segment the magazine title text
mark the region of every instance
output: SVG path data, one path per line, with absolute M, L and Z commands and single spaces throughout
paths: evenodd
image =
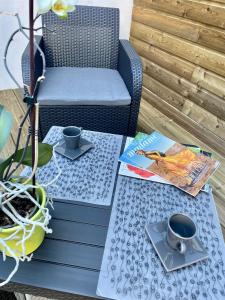
M 157 139 L 157 135 L 156 134 L 152 134 L 152 135 L 146 138 L 142 141 L 138 143 L 139 144 L 127 153 L 127 154 L 130 158 L 134 156 L 137 153 L 134 153 L 138 150 L 142 149 L 153 142 Z

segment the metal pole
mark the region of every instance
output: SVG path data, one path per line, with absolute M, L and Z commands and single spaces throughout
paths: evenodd
M 29 0 L 29 40 L 30 68 L 30 94 L 32 95 L 34 94 L 35 84 L 35 68 L 34 49 L 34 29 L 33 31 L 34 25 L 34 15 L 33 17 L 34 11 L 34 4 L 33 0 Z M 35 105 L 33 105 L 31 109 L 30 117 L 32 130 L 32 165 L 34 168 L 35 156 Z M 35 175 L 33 178 L 33 185 L 35 185 Z

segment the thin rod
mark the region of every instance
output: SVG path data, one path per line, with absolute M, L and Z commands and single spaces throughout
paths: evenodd
M 34 33 L 33 28 L 34 28 L 33 9 L 34 9 L 33 0 L 29 0 L 29 44 L 30 62 L 30 87 L 31 95 L 33 95 L 35 84 L 35 68 L 34 51 Z
M 29 0 L 29 35 L 30 63 L 30 94 L 33 95 L 35 87 L 35 68 L 34 49 L 34 30 L 33 32 L 34 24 L 34 15 L 33 17 L 34 5 L 33 0 Z M 34 168 L 35 160 L 35 105 L 32 105 L 30 117 L 31 122 L 32 134 L 32 168 Z M 36 183 L 35 176 L 34 174 L 32 181 L 33 185 L 37 184 Z

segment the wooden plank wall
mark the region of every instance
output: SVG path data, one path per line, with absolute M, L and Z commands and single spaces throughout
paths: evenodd
M 194 143 L 214 153 L 222 164 L 211 180 L 222 225 L 225 226 L 225 0 L 208 1 L 204 0 L 134 0 L 133 18 L 131 32 L 131 41 L 142 59 L 144 70 L 144 80 L 141 107 L 139 118 L 139 128 L 145 131 L 149 131 L 153 128 L 180 142 Z

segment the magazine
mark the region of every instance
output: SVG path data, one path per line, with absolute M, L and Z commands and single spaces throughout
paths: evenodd
M 166 184 L 171 184 L 159 176 L 149 171 L 135 167 L 135 166 L 121 162 L 119 170 L 119 175 L 127 176 L 136 178 L 141 179 L 150 180 L 148 181 L 153 181 Z M 131 144 L 131 143 L 136 141 L 136 135 L 135 139 L 130 137 L 127 138 L 125 146 L 125 152 Z M 146 137 L 148 135 L 146 134 L 142 134 Z
M 196 196 L 201 189 L 208 191 L 208 186 L 203 187 L 206 182 L 212 173 L 215 171 L 219 164 L 219 162 L 212 158 L 210 158 L 211 153 L 202 150 L 198 147 L 193 145 L 188 145 L 186 147 L 164 136 L 158 132 L 155 132 L 150 135 L 142 134 L 135 138 L 133 142 L 128 140 L 127 147 L 124 153 L 121 155 L 120 160 L 122 163 L 120 169 L 119 174 L 154 181 L 170 184 L 172 184 L 190 194 Z
M 125 163 L 121 162 L 119 170 L 119 175 L 131 177 L 139 179 L 144 179 L 144 180 L 156 182 L 166 184 L 173 184 L 163 179 L 159 176 L 149 171 L 142 169 L 136 167 Z M 138 139 L 139 140 L 142 138 L 147 137 L 148 135 L 140 132 L 134 137 L 136 138 L 127 137 L 126 142 L 124 149 L 125 151 L 131 143 Z M 197 153 L 201 153 L 207 156 L 211 157 L 212 153 L 206 151 L 201 149 L 201 148 L 194 145 L 188 144 L 182 144 L 186 146 L 191 150 Z M 202 187 L 201 191 L 203 191 L 207 193 L 210 191 L 210 187 L 207 183 Z

